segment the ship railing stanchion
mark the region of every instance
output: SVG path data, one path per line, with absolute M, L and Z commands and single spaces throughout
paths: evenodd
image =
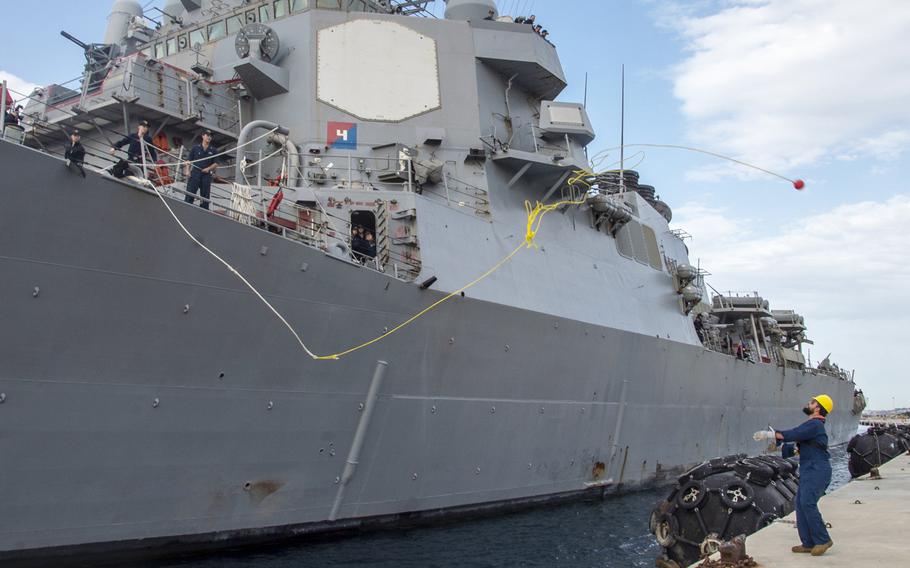
M 412 161 L 409 155 L 406 160 L 406 164 L 408 169 L 408 191 L 413 193 L 414 191 L 413 187 L 412 166 Z
M 257 171 L 257 185 L 262 189 L 262 163 L 263 157 L 261 148 L 258 152 Z M 263 213 L 265 214 L 265 210 Z
M 148 174 L 146 154 L 146 149 L 147 151 L 145 140 L 144 142 L 144 137 L 140 136 L 140 143 L 141 147 L 142 159 L 143 177 L 148 181 Z
M 6 112 L 7 108 L 6 102 L 8 90 L 7 81 L 3 79 L 2 84 L 2 93 L 0 93 L 0 139 L 5 138 L 5 126 Z
M 183 161 L 182 156 L 184 151 L 184 147 L 182 144 L 178 153 L 177 160 L 177 164 L 175 167 L 175 173 L 174 177 L 175 183 L 180 181 L 180 176 L 181 178 L 183 168 L 181 166 Z
M 335 498 L 328 520 L 333 521 L 337 520 L 339 510 L 343 500 L 346 486 L 353 476 L 357 466 L 360 454 L 369 424 L 388 365 L 386 361 L 378 360 L 374 372 L 363 407 L 362 412 L 339 483 Z

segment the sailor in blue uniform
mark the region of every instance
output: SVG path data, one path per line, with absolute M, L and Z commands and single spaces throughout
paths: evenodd
M 137 129 L 137 133 L 133 133 L 123 138 L 113 145 L 110 150 L 110 154 L 115 154 L 118 149 L 128 145 L 127 152 L 129 162 L 142 164 L 142 142 L 144 141 L 148 156 L 147 155 L 149 165 L 152 165 L 157 159 L 157 152 L 155 147 L 149 134 L 149 123 L 143 119 L 139 124 Z
M 213 133 L 209 130 L 205 130 L 202 135 L 202 142 L 194 146 L 190 152 L 188 162 L 185 168 L 185 174 L 188 179 L 186 187 L 187 194 L 184 200 L 188 203 L 193 204 L 195 200 L 195 196 L 198 192 L 201 198 L 200 208 L 209 209 L 210 191 L 213 173 L 217 167 L 216 156 L 219 152 L 212 144 Z
M 793 442 L 797 444 L 800 457 L 800 475 L 795 507 L 796 511 L 797 527 L 802 544 L 791 548 L 794 553 L 810 553 L 814 556 L 821 556 L 833 545 L 818 507 L 818 501 L 823 495 L 831 480 L 832 472 L 828 450 L 828 437 L 825 430 L 825 418 L 834 408 L 833 400 L 827 395 L 822 394 L 812 398 L 803 411 L 810 418 L 797 427 L 787 430 L 776 430 L 756 433 L 756 439 L 771 438 L 784 443 Z

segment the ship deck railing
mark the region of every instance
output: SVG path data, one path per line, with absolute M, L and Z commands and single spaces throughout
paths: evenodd
M 383 248 L 382 261 L 354 253 L 351 249 L 351 221 L 330 213 L 316 201 L 309 207 L 284 199 L 272 214 L 268 214 L 268 205 L 280 189 L 300 189 L 287 187 L 287 175 L 279 182 L 264 175 L 262 153 L 254 155 L 258 164 L 242 181 L 259 198 L 253 212 L 245 212 L 232 207 L 236 191 L 231 175 L 221 176 L 218 183 L 213 183 L 210 204 L 212 210 L 235 220 L 278 233 L 308 245 L 339 254 L 341 250 L 351 261 L 383 272 L 389 271 L 399 279 L 410 281 L 417 277 L 420 270 L 419 260 L 406 257 L 387 246 Z M 86 166 L 107 174 L 120 159 L 109 154 L 110 145 L 124 133 L 112 127 L 114 121 L 82 125 L 75 122 L 86 118 L 69 109 L 70 121 L 48 120 L 43 112 L 28 113 L 23 122 L 26 144 L 62 159 L 63 145 L 73 128 L 80 127 L 87 131 L 100 133 L 104 137 L 84 137 L 82 141 L 86 151 Z M 169 196 L 183 199 L 186 195 L 183 179 L 185 151 L 182 147 L 174 152 L 158 147 L 159 159 L 155 164 L 148 155 L 143 166 L 133 168 L 135 177 L 153 184 Z M 399 171 L 399 161 L 381 157 L 333 156 L 324 154 L 323 159 L 330 159 L 349 164 L 347 183 L 338 184 L 337 189 L 356 189 L 353 163 L 364 163 L 379 176 Z M 458 202 L 446 192 L 447 200 L 473 211 L 488 210 L 489 202 L 483 197 L 470 201 L 465 196 L 482 190 L 460 182 L 454 182 L 448 186 L 454 196 L 461 196 Z M 300 169 L 301 183 L 313 184 L 314 180 L 307 178 L 307 173 L 325 168 L 307 166 Z M 411 177 L 403 184 L 397 184 L 401 190 L 421 192 Z M 9 89 L 20 100 L 36 101 L 41 95 L 34 93 L 26 95 Z M 360 189 L 394 190 L 396 184 L 382 184 L 382 187 L 364 187 Z M 290 172 L 288 156 L 283 156 L 283 171 Z M 408 159 L 404 170 L 413 172 L 413 164 Z M 224 165 L 224 170 L 234 174 L 234 165 Z M 312 155 L 299 155 L 300 160 L 313 160 Z M 335 245 L 343 245 L 335 251 Z M 69 130 L 63 124 L 72 126 Z
M 450 172 L 456 169 L 457 162 L 452 159 L 443 163 L 442 183 L 421 183 L 415 173 L 416 162 L 411 157 L 402 157 L 331 153 L 310 154 L 301 152 L 297 157 L 299 167 L 287 166 L 288 171 L 307 186 L 329 190 L 370 191 L 403 191 L 419 194 L 428 200 L 478 217 L 487 218 L 491 215 L 489 194 L 487 190 L 456 177 Z M 261 161 L 263 155 L 257 151 L 245 152 L 245 158 L 252 163 Z M 247 178 L 262 178 L 262 174 L 257 172 Z
M 215 211 L 239 221 L 279 233 L 308 245 L 327 250 L 338 243 L 350 251 L 351 222 L 328 212 L 318 205 L 306 212 L 307 208 L 285 199 L 270 216 L 267 212 L 267 205 L 281 186 L 263 174 L 261 155 L 259 153 L 259 166 L 242 181 L 260 198 L 254 213 L 248 214 L 231 207 L 234 188 L 231 176 L 221 176 L 220 183 L 213 183 L 210 207 Z M 61 121 L 49 121 L 42 112 L 29 112 L 22 121 L 24 140 L 15 140 L 59 158 L 63 158 L 63 143 L 67 141 L 72 128 L 81 127 L 84 131 L 100 133 L 104 139 L 96 137 L 83 137 L 82 142 L 86 150 L 85 166 L 107 174 L 120 159 L 109 153 L 111 142 L 122 136 L 123 132 L 113 128 L 114 121 L 85 125 L 77 124 L 67 129 Z M 186 184 L 182 181 L 184 168 L 184 150 L 182 146 L 175 153 L 158 147 L 159 159 L 155 164 L 148 155 L 144 166 L 133 166 L 135 177 L 161 188 L 163 193 L 184 198 Z M 420 272 L 420 261 L 404 257 L 393 250 L 383 255 L 384 263 L 350 252 L 349 257 L 351 261 L 383 272 L 390 270 L 397 278 L 410 281 Z M 41 103 L 42 93 L 27 94 L 8 89 L 18 100 Z M 83 116 L 69 109 L 70 118 L 84 120 Z M 309 220 L 318 217 L 325 226 L 321 227 Z M 224 165 L 224 169 L 233 175 L 234 165 Z M 387 165 L 375 167 L 380 172 L 390 171 Z M 388 161 L 373 157 L 377 164 Z
M 172 134 L 192 140 L 204 129 L 213 130 L 218 144 L 237 139 L 241 126 L 239 81 L 211 81 L 190 72 L 137 53 L 113 60 L 100 80 L 89 72 L 68 81 L 43 88 L 28 96 L 30 103 L 24 111 L 35 120 L 62 128 L 86 131 L 100 131 L 110 124 L 130 124 L 131 118 L 148 120 L 153 125 L 150 132 L 153 136 L 165 128 Z M 34 137 L 44 142 L 42 132 L 35 132 Z
M 432 0 L 247 0 L 237 7 L 224 6 L 220 7 L 214 6 L 209 12 L 209 16 L 187 25 L 166 27 L 167 17 L 146 13 L 145 18 L 165 28 L 164 32 L 155 34 L 151 39 L 140 46 L 140 51 L 148 57 L 160 58 L 192 50 L 197 45 L 202 46 L 215 41 L 223 41 L 231 36 L 235 31 L 215 37 L 209 36 L 208 29 L 219 28 L 226 31 L 231 30 L 231 23 L 238 20 L 244 24 L 258 22 L 266 24 L 294 16 L 312 9 L 388 14 L 407 16 L 435 17 L 427 7 Z M 192 39 L 186 39 L 190 33 L 194 34 Z
M 235 208 L 238 187 L 230 180 L 218 178 L 212 185 L 210 196 L 207 200 L 198 195 L 192 195 L 197 203 L 208 201 L 211 213 L 220 215 L 239 223 L 249 225 L 278 234 L 309 247 L 314 248 L 372 270 L 389 274 L 403 281 L 413 281 L 420 272 L 420 263 L 414 259 L 407 258 L 392 250 L 387 251 L 385 263 L 380 263 L 378 254 L 373 258 L 353 252 L 351 245 L 351 221 L 328 211 L 317 202 L 312 207 L 283 199 L 272 214 L 268 214 L 268 205 L 279 191 L 290 189 L 286 187 L 249 185 L 251 207 Z M 143 167 L 134 164 L 131 168 L 132 175 L 120 180 L 146 190 L 153 188 L 165 198 L 183 201 L 191 195 L 186 188 L 186 182 L 176 176 L 171 179 L 154 165 L 146 166 L 147 176 L 142 173 Z M 83 167 L 104 175 L 111 175 L 112 168 L 119 160 L 93 144 L 87 151 L 94 159 Z M 62 153 L 45 147 L 33 148 L 61 160 Z M 52 126 L 35 122 L 34 127 L 48 129 Z M 177 174 L 183 167 L 172 167 Z M 4 140 L 0 143 L 20 143 Z
M 186 188 L 186 181 L 178 179 L 158 187 L 162 194 L 178 200 L 184 200 L 190 196 L 199 203 L 208 202 L 210 211 L 241 223 L 267 230 L 336 256 L 340 255 L 351 262 L 379 272 L 388 273 L 401 280 L 410 281 L 417 277 L 420 270 L 420 263 L 393 250 L 385 251 L 386 262 L 380 262 L 381 254 L 370 257 L 354 251 L 351 243 L 352 221 L 335 214 L 317 200 L 304 204 L 282 199 L 272 213 L 268 212 L 270 204 L 278 193 L 292 189 L 282 185 L 239 185 L 219 177 L 212 185 L 208 200 L 189 193 Z M 241 194 L 242 188 L 248 188 L 249 195 Z M 157 182 L 154 175 L 149 180 L 153 183 Z M 237 206 L 245 201 L 246 206 Z
M 734 317 L 754 315 L 762 317 L 771 317 L 771 312 L 765 305 L 765 300 L 759 295 L 757 291 L 727 291 L 713 296 L 712 301 L 712 312 L 717 313 L 727 313 Z

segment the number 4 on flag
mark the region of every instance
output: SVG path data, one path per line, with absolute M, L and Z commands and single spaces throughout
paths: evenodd
M 327 140 L 326 144 L 329 148 L 342 149 L 357 149 L 357 124 L 355 123 L 329 121 L 327 127 Z

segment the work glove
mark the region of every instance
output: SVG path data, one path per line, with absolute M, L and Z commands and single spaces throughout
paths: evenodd
M 767 430 L 762 430 L 758 431 L 753 434 L 753 438 L 755 441 L 770 440 L 776 440 L 776 432 L 772 429 Z

